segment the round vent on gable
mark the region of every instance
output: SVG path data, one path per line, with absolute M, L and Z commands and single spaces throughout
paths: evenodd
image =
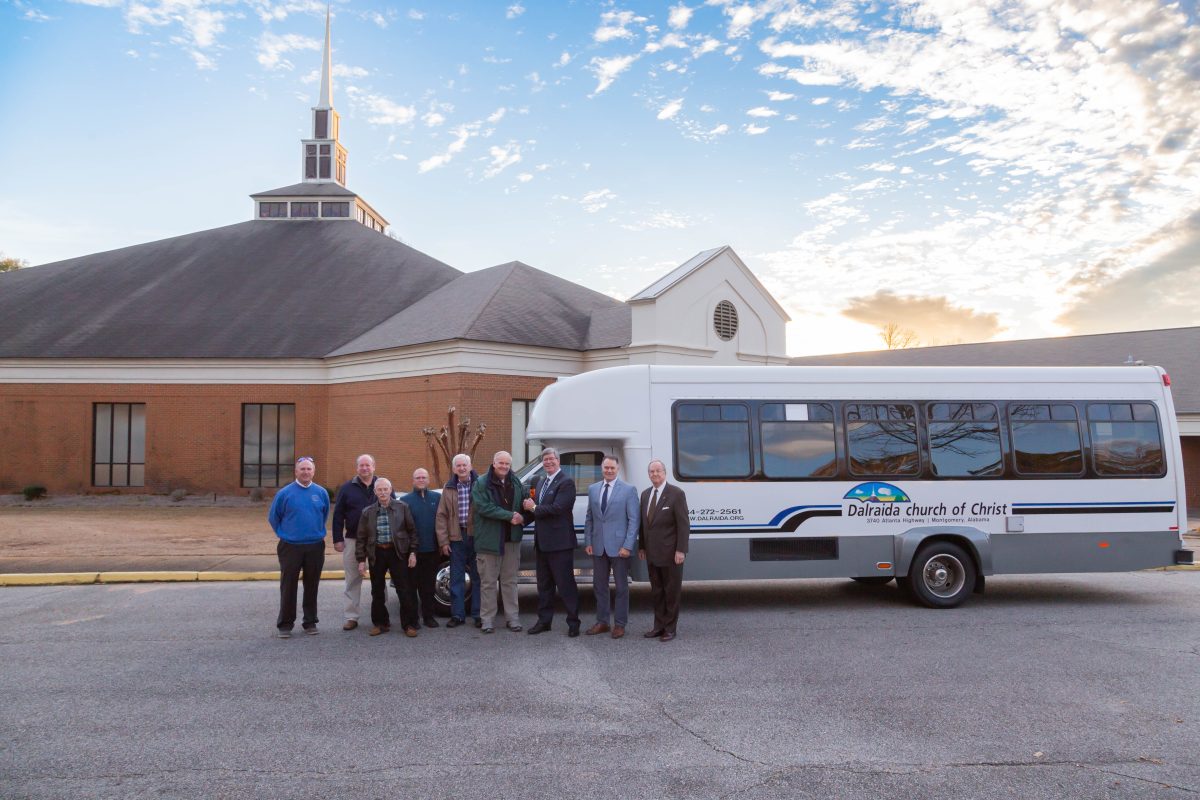
M 737 332 L 738 324 L 738 315 L 735 306 L 727 300 L 722 300 L 715 306 L 713 321 L 715 332 L 722 341 L 730 341 Z

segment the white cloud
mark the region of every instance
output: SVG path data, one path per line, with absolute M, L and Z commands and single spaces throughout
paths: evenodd
M 761 135 L 769 130 L 769 126 L 760 126 L 753 124 L 746 124 L 743 129 L 747 135 L 755 136 L 756 135 Z
M 422 122 L 428 127 L 436 127 L 445 123 L 446 119 L 444 115 L 435 111 L 430 111 L 422 116 Z
M 768 118 L 777 116 L 779 112 L 766 106 L 760 106 L 748 110 L 746 114 L 753 117 L 760 118 Z
M 502 146 L 493 146 L 489 148 L 489 154 L 491 158 L 491 162 L 484 173 L 484 178 L 492 178 L 501 173 L 508 167 L 518 163 L 522 160 L 520 145 L 512 140 Z
M 369 122 L 373 124 L 388 125 L 406 125 L 411 123 L 418 115 L 413 105 L 403 106 L 384 96 L 361 91 L 358 87 L 350 86 L 345 90 L 354 105 L 363 109 Z
M 542 91 L 547 85 L 546 81 L 542 80 L 538 72 L 534 71 L 527 75 L 526 78 L 531 84 L 531 92 L 536 93 Z
M 594 57 L 590 60 L 589 66 L 593 74 L 597 78 L 598 84 L 591 96 L 595 96 L 609 88 L 619 75 L 624 72 L 640 57 L 636 54 L 632 55 L 618 56 L 607 58 Z
M 692 57 L 697 58 L 710 52 L 714 51 L 720 47 L 721 41 L 711 37 L 706 37 L 697 45 L 692 48 Z
M 672 118 L 682 109 L 683 103 L 682 98 L 669 101 L 662 107 L 657 115 L 657 120 L 668 120 Z
M 521 183 L 527 183 L 533 180 L 534 176 L 530 173 L 521 173 L 517 175 L 517 180 Z
M 618 39 L 632 39 L 634 34 L 627 27 L 634 23 L 641 23 L 646 21 L 646 17 L 638 16 L 630 11 L 608 11 L 601 14 L 601 25 L 594 31 L 593 36 L 594 41 L 602 43 Z
M 569 64 L 572 59 L 572 57 L 570 53 L 566 51 L 563 51 L 555 65 L 556 68 L 560 68 L 565 66 Z
M 831 98 L 826 96 L 827 97 L 821 97 L 813 98 L 811 102 L 812 105 L 818 106 L 826 104 L 830 102 Z
M 695 11 L 682 2 L 675 6 L 672 6 L 669 10 L 668 23 L 671 28 L 678 30 L 686 28 Z
M 578 201 L 586 213 L 597 213 L 607 207 L 610 202 L 616 199 L 617 195 L 607 188 L 587 193 Z
M 527 9 L 518 2 L 515 2 L 507 7 L 506 12 L 506 19 L 514 19 L 522 15 Z
M 768 90 L 767 93 L 769 101 L 777 102 L 790 100 L 795 98 L 794 94 L 772 90 Z
M 128 30 L 133 33 L 143 33 L 146 26 L 161 28 L 176 26 L 182 29 L 183 35 L 167 37 L 170 42 L 182 48 L 193 60 L 199 69 L 215 69 L 215 64 L 206 51 L 217 46 L 217 36 L 225 30 L 224 21 L 229 15 L 226 11 L 215 10 L 200 0 L 131 0 L 124 13 Z M 106 2 L 86 4 L 108 7 Z
M 410 9 L 407 13 L 408 18 L 415 21 L 419 21 L 424 20 L 426 16 L 425 12 L 417 9 Z
M 716 126 L 708 132 L 710 136 L 716 136 L 723 135 L 729 132 L 731 126 L 723 123 Z
M 493 124 L 497 123 L 505 116 L 507 108 L 503 107 L 500 107 L 486 118 L 487 122 Z
M 348 65 L 335 62 L 333 66 L 333 75 L 335 78 L 360 79 L 369 76 L 370 72 L 365 68 L 357 66 Z M 314 69 L 300 79 L 303 84 L 312 84 L 320 81 L 320 70 Z
M 691 218 L 684 214 L 670 211 L 656 211 L 647 216 L 632 223 L 626 223 L 620 226 L 625 229 L 632 231 L 639 231 L 657 229 L 685 229 L 691 227 L 695 224 Z
M 464 150 L 470 138 L 478 134 L 479 128 L 479 123 L 473 123 L 458 126 L 454 131 L 455 138 L 443 153 L 432 156 L 418 163 L 418 173 L 423 174 L 446 165 L 458 154 Z
M 266 30 L 260 37 L 257 44 L 257 61 L 263 67 L 270 70 L 281 69 L 291 70 L 295 66 L 283 56 L 287 53 L 298 50 L 307 51 L 319 51 L 323 45 L 318 40 L 297 34 L 275 34 Z

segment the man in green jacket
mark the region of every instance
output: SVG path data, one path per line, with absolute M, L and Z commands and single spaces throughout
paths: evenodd
M 482 633 L 494 633 L 494 619 L 497 612 L 497 580 L 503 601 L 507 628 L 518 633 L 521 629 L 518 613 L 517 578 L 524 521 L 519 509 L 525 496 L 525 490 L 521 482 L 512 472 L 512 457 L 507 451 L 495 453 L 491 468 L 476 480 L 472 490 L 472 523 L 480 577 Z

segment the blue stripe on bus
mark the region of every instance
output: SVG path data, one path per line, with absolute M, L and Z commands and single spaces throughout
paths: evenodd
M 823 505 L 813 505 L 795 506 L 784 510 L 778 513 L 766 526 L 778 526 L 788 517 L 798 511 L 802 511 L 808 509 L 842 509 L 841 504 L 827 504 Z

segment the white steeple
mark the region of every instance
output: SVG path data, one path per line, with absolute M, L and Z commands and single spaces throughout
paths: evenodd
M 332 86 L 332 69 L 330 23 L 330 9 L 327 7 L 324 47 L 324 56 L 322 64 L 322 69 L 320 95 L 317 108 L 326 109 L 331 109 L 333 101 Z
M 302 179 L 306 182 L 326 183 L 331 182 L 346 186 L 346 152 L 338 140 L 340 118 L 333 106 L 331 40 L 331 13 L 327 6 L 326 25 L 320 91 L 317 105 L 312 108 L 312 137 L 302 141 Z

